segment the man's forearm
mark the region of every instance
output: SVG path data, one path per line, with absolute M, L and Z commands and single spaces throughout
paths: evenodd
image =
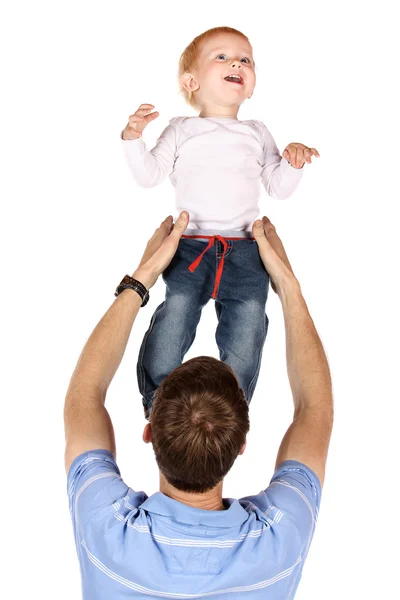
M 319 407 L 328 412 L 332 413 L 332 388 L 330 372 L 327 359 L 320 339 L 310 315 L 305 301 L 301 293 L 300 286 L 295 282 L 290 282 L 290 284 L 284 287 L 280 295 L 284 316 L 286 336 L 286 349 L 287 369 L 295 406 L 295 414 L 301 409 Z
M 116 299 L 97 325 L 90 336 L 82 352 L 70 382 L 68 394 L 75 394 L 78 398 L 80 388 L 84 389 L 86 398 L 97 398 L 104 403 L 107 390 L 122 360 L 136 316 L 140 308 L 142 301 L 138 293 L 130 289 L 126 289 Z M 138 279 L 148 288 L 149 282 L 145 273 L 137 271 L 132 275 Z
M 81 387 L 85 390 L 85 397 L 97 398 L 104 403 L 106 392 L 122 359 L 136 315 L 142 302 L 140 297 L 135 291 L 128 289 L 123 292 L 114 302 L 102 318 L 93 331 L 83 349 L 70 382 L 68 393 L 78 396 L 78 392 Z

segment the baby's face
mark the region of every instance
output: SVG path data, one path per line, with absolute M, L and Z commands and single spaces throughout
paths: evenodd
M 231 33 L 222 33 L 214 36 L 206 41 L 204 45 L 198 60 L 198 68 L 193 74 L 199 87 L 195 92 L 200 105 L 205 106 L 209 104 L 226 107 L 233 106 L 239 107 L 253 92 L 256 81 L 252 49 L 248 42 L 241 36 Z M 231 75 L 239 75 L 241 79 L 235 78 L 230 80 L 226 78 Z

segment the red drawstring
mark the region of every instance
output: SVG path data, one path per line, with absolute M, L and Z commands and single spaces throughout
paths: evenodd
M 197 258 L 188 268 L 192 273 L 197 267 L 200 263 L 205 252 L 209 250 L 213 245 L 215 240 L 215 236 L 214 236 L 212 237 L 211 237 L 207 246 L 204 250 Z
M 220 241 L 223 245 L 224 249 L 217 271 L 215 281 L 214 289 L 211 297 L 215 299 L 223 271 L 225 254 L 228 247 L 228 244 L 224 238 L 220 235 L 216 235 L 211 237 L 207 246 L 202 252 L 188 268 L 192 272 L 197 268 L 200 263 L 202 259 L 204 254 L 213 246 L 216 239 Z

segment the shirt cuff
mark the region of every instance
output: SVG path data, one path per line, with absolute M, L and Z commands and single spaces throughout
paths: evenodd
M 126 157 L 127 157 L 128 161 L 131 160 L 135 161 L 139 158 L 143 156 L 146 151 L 146 145 L 142 138 L 138 138 L 133 140 L 124 140 L 121 138 L 123 150 Z
M 120 139 L 125 143 L 126 142 L 134 142 L 140 139 L 142 139 L 142 137 L 141 136 L 137 138 L 130 140 L 124 140 L 122 136 L 123 136 L 123 130 L 120 135 Z
M 300 181 L 303 175 L 304 171 L 304 166 L 299 169 L 292 167 L 286 158 L 282 157 L 280 166 L 281 170 L 281 175 L 286 187 L 292 182 L 295 184 Z

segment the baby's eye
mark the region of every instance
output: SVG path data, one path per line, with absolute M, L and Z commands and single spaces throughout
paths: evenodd
M 250 63 L 250 60 L 246 57 L 242 59 L 240 59 L 248 62 L 246 63 Z
M 222 57 L 226 58 L 226 55 L 222 54 L 218 55 L 216 58 L 218 59 Z

